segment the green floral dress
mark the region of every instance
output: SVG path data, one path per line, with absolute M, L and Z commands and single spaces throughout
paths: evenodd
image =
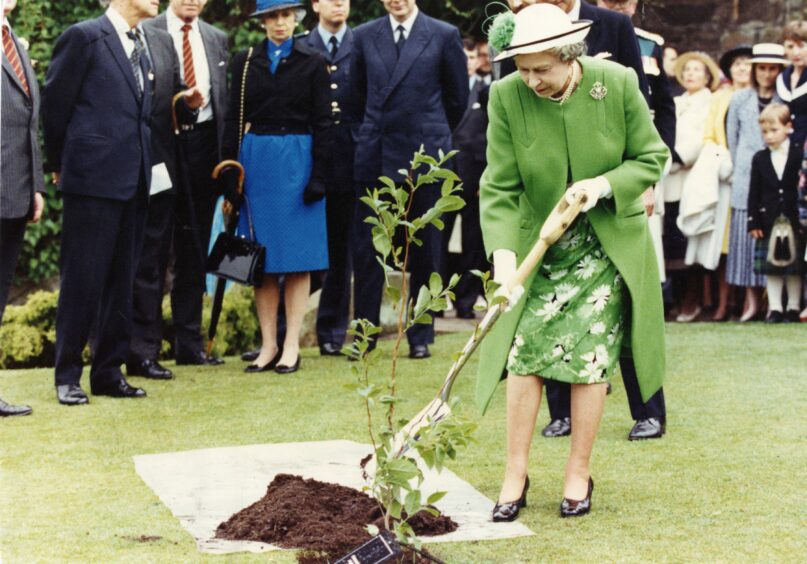
M 605 253 L 587 218 L 582 214 L 558 241 L 548 249 L 541 267 L 530 289 L 507 362 L 507 370 L 514 375 L 537 375 L 543 378 L 575 384 L 593 384 L 607 381 L 619 357 L 625 330 L 625 318 L 630 303 L 626 285 L 613 263 Z

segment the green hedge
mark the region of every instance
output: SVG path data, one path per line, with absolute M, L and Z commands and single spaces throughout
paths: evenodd
M 31 294 L 24 306 L 7 306 L 0 332 L 0 369 L 12 368 L 52 367 L 54 363 L 55 341 L 55 324 L 58 296 L 57 292 L 38 291 Z M 215 341 L 214 352 L 218 355 L 234 355 L 253 348 L 260 339 L 260 331 L 254 308 L 253 289 L 235 286 L 226 293 Z M 169 295 L 163 301 L 164 338 L 162 345 L 161 359 L 173 358 L 173 328 L 171 324 Z M 205 298 L 203 314 L 203 328 L 209 327 L 212 300 Z M 85 350 L 85 360 L 89 358 L 89 352 Z

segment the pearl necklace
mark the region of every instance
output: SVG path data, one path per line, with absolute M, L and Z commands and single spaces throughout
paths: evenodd
M 561 105 L 568 100 L 577 85 L 576 81 L 577 79 L 577 65 L 574 61 L 571 66 L 571 76 L 568 85 L 563 92 L 560 97 L 556 97 L 550 96 L 549 99 L 560 104 Z

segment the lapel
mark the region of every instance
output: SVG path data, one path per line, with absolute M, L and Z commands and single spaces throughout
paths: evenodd
M 762 172 L 770 183 L 775 186 L 780 182 L 778 178 L 772 162 L 772 155 L 770 149 L 766 149 L 766 156 L 763 160 L 762 167 Z
M 28 82 L 29 88 L 33 96 L 33 89 L 31 81 L 31 72 L 29 72 L 26 56 L 20 45 L 16 35 L 12 29 L 11 32 L 11 38 L 17 50 L 23 71 Z M 25 91 L 23 86 L 17 75 L 14 71 L 9 60 L 3 51 L 2 60 L 2 66 L 12 81 L 25 96 Z
M 345 34 L 334 59 L 332 62 L 336 64 L 349 57 L 352 49 L 352 41 L 353 43 L 352 30 L 348 26 L 345 33 Z M 320 40 L 321 43 L 321 37 Z
M 791 143 L 785 168 L 783 172 L 783 180 L 790 178 L 798 178 L 798 174 L 801 167 L 802 157 L 802 151 L 793 143 Z
M 101 16 L 101 30 L 105 33 L 104 42 L 111 52 L 133 94 L 137 100 L 139 93 L 139 89 L 136 83 L 134 73 L 132 69 L 131 63 L 125 52 L 117 33 L 112 24 L 106 16 Z
M 330 61 L 328 48 L 324 42 L 318 30 L 318 26 L 315 26 L 308 34 L 305 38 L 305 42 L 313 49 L 321 53 L 325 56 L 326 60 Z
M 421 53 L 431 40 L 431 30 L 425 15 L 421 12 L 417 16 L 395 67 L 386 92 L 385 99 L 391 94 L 394 89 L 402 80 L 406 75 Z M 388 32 L 392 37 L 392 29 L 387 25 Z M 395 54 L 395 46 L 393 42 L 393 55 Z
M 392 76 L 396 65 L 396 48 L 392 31 L 389 22 L 389 16 L 385 16 L 379 19 L 374 39 L 376 51 L 380 56 L 387 71 L 388 78 Z
M 214 91 L 218 86 L 221 73 L 217 72 L 218 66 L 226 57 L 221 54 L 215 41 L 212 30 L 207 26 L 205 22 L 198 20 L 199 29 L 205 51 L 211 83 L 211 90 Z

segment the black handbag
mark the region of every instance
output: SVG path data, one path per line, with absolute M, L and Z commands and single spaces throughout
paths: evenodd
M 206 271 L 218 277 L 249 286 L 260 287 L 263 279 L 265 260 L 265 247 L 256 241 L 252 218 L 247 199 L 243 196 L 243 184 L 245 175 L 243 167 L 238 161 L 226 160 L 218 164 L 212 174 L 213 178 L 218 178 L 222 170 L 233 166 L 239 170 L 238 191 L 246 212 L 250 238 L 234 235 L 240 210 L 233 210 L 225 232 L 219 234 L 206 262 Z M 238 145 L 240 149 L 244 128 L 244 96 L 247 72 L 253 49 L 250 48 L 242 75 Z
M 251 239 L 228 232 L 221 233 L 216 240 L 208 258 L 206 268 L 207 272 L 224 279 L 250 286 L 261 287 L 265 262 L 265 247 L 256 241 L 251 216 L 247 205 L 247 214 Z

